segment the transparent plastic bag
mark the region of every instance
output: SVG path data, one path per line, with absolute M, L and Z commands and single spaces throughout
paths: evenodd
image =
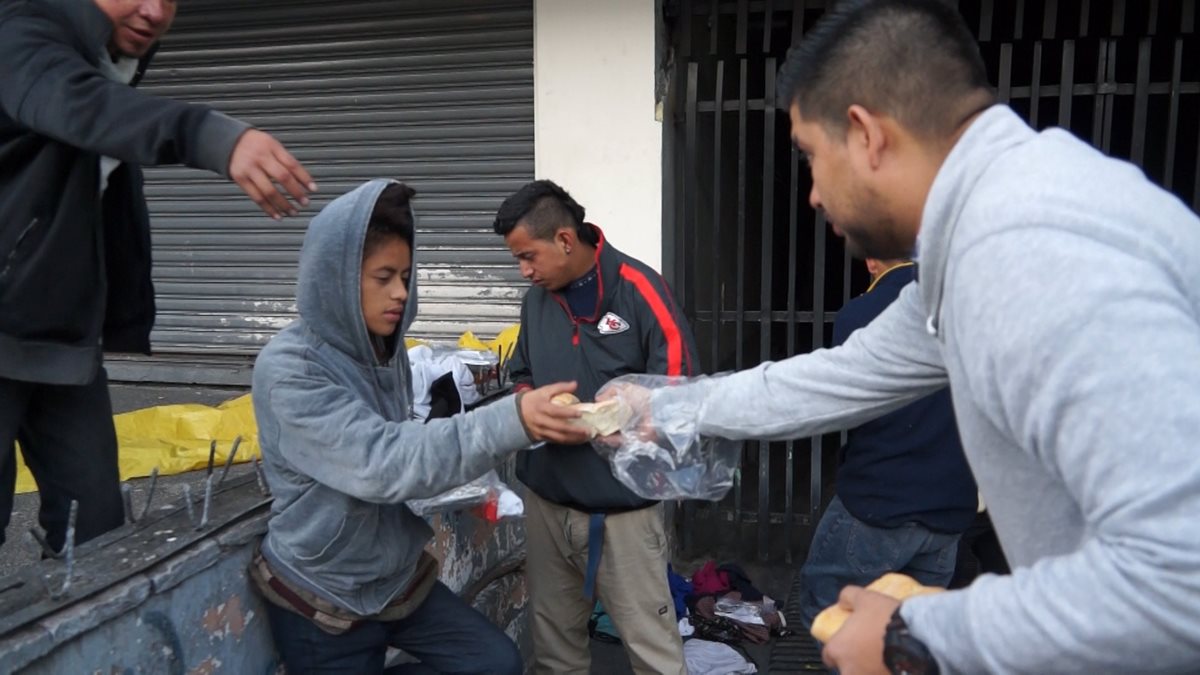
M 410 500 L 406 503 L 415 514 L 423 516 L 446 512 L 469 511 L 489 522 L 496 522 L 507 517 L 523 517 L 523 501 L 499 477 L 495 470 L 491 470 L 480 478 L 431 498 L 422 500 Z
M 657 500 L 680 499 L 720 500 L 732 486 L 740 461 L 740 444 L 726 439 L 700 436 L 697 431 L 700 408 L 706 392 L 716 380 L 705 376 L 687 378 L 656 375 L 634 374 L 618 377 L 607 384 L 597 393 L 597 400 L 614 399 L 630 409 L 618 435 L 595 439 L 592 446 L 608 460 L 614 476 L 624 485 L 643 498 Z M 672 386 L 702 384 L 673 393 L 668 402 L 654 393 Z
M 715 604 L 715 613 L 719 616 L 723 616 L 740 622 L 749 624 L 766 625 L 765 615 L 775 611 L 774 601 L 764 595 L 764 600 L 756 603 L 730 599 L 726 597 L 719 598 Z M 771 605 L 768 610 L 768 601 Z

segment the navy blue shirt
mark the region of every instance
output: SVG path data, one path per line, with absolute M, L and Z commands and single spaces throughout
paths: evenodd
M 592 267 L 585 275 L 560 290 L 574 318 L 586 318 L 595 316 L 599 293 L 599 279 L 596 267 Z
M 879 527 L 895 527 L 913 521 L 938 532 L 961 533 L 972 523 L 977 509 L 977 489 L 964 455 L 955 420 L 950 391 L 946 388 L 849 431 L 838 468 L 836 490 L 847 510 L 862 522 Z M 907 265 L 887 271 L 868 292 L 848 302 L 837 314 L 834 326 L 834 345 L 840 345 L 856 330 L 867 325 L 898 297 L 901 290 L 914 280 L 915 266 Z

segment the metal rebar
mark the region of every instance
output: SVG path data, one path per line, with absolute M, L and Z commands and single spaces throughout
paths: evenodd
M 129 523 L 134 523 L 138 520 L 134 517 L 132 501 L 132 488 L 128 482 L 121 482 L 120 489 L 124 511 L 125 521 Z
M 191 489 L 189 484 L 184 484 L 183 489 L 186 510 L 190 522 L 195 526 L 197 522 L 195 517 L 193 504 L 192 503 Z
M 64 548 L 65 564 L 65 574 L 61 586 L 56 590 L 50 587 L 50 596 L 52 600 L 58 600 L 66 595 L 71 585 L 73 575 L 75 558 L 74 554 L 76 533 L 76 526 L 78 511 L 78 500 L 71 500 L 68 524 Z M 47 584 L 50 580 L 46 578 Z
M 202 508 L 202 514 L 200 522 L 196 527 L 197 530 L 202 530 L 207 526 L 209 517 L 210 505 L 212 500 L 213 488 L 213 476 L 206 477 L 204 498 Z
M 266 481 L 260 457 L 255 457 L 254 462 L 254 466 L 257 483 L 261 493 L 265 496 L 270 496 L 270 491 Z
M 242 436 L 238 435 L 234 440 L 230 451 L 226 459 L 223 470 L 217 482 L 218 487 L 222 484 L 230 470 L 235 458 L 237 452 L 242 441 Z
M 211 476 L 213 472 L 217 445 L 217 442 L 214 438 L 210 443 L 210 448 L 207 466 L 206 475 Z
M 40 546 L 44 555 L 49 558 L 54 559 L 59 559 L 63 556 L 61 551 L 55 551 L 50 545 L 46 538 L 45 534 L 39 530 L 37 526 L 29 527 L 29 534 Z
M 146 500 L 143 508 L 138 518 L 139 521 L 145 519 L 150 509 L 152 500 L 155 494 L 156 485 L 159 474 L 159 468 L 155 466 L 150 475 L 150 482 L 147 491 Z

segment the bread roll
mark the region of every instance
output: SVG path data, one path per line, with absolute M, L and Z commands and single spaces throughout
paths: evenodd
M 630 408 L 614 398 L 603 402 L 578 404 L 573 407 L 582 414 L 577 423 L 586 428 L 591 432 L 592 437 L 605 436 L 616 433 L 622 428 L 632 415 Z
M 938 587 L 924 586 L 909 576 L 898 573 L 888 573 L 871 583 L 866 588 L 902 601 L 911 597 L 940 592 L 945 589 Z M 835 604 L 818 614 L 813 623 L 811 633 L 819 642 L 826 643 L 835 635 L 852 613 Z
M 571 422 L 588 430 L 592 437 L 609 435 L 618 432 L 632 414 L 630 408 L 625 404 L 617 400 L 610 400 L 593 403 L 580 403 L 578 398 L 570 393 L 561 393 L 551 398 L 551 403 L 563 406 L 569 406 L 580 413 L 580 417 Z
M 551 403 L 563 406 L 575 405 L 580 403 L 579 399 L 574 394 L 565 392 L 555 395 L 550 399 Z

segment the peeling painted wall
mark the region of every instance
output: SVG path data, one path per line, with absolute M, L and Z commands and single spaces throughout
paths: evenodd
M 245 571 L 251 552 L 250 545 L 224 554 L 219 562 L 164 593 L 149 596 L 135 608 L 102 623 L 90 631 L 70 640 L 28 667 L 27 673 L 91 673 L 208 675 L 215 673 L 267 674 L 275 672 L 277 661 L 261 601 L 247 586 Z M 86 602 L 77 607 L 79 611 L 87 612 L 91 603 Z M 135 581 L 123 591 L 132 592 Z
M 205 675 L 216 673 L 267 674 L 276 672 L 278 664 L 261 599 L 248 583 L 245 571 L 257 541 L 265 530 L 266 514 L 260 508 L 218 533 L 205 537 L 144 572 L 127 577 L 96 595 L 82 600 L 0 638 L 0 672 L 140 674 Z M 526 592 L 522 570 L 524 534 L 520 520 L 489 524 L 472 516 L 454 514 L 432 518 L 435 534 L 430 550 L 443 561 L 442 580 L 500 626 L 529 653 L 525 624 Z

